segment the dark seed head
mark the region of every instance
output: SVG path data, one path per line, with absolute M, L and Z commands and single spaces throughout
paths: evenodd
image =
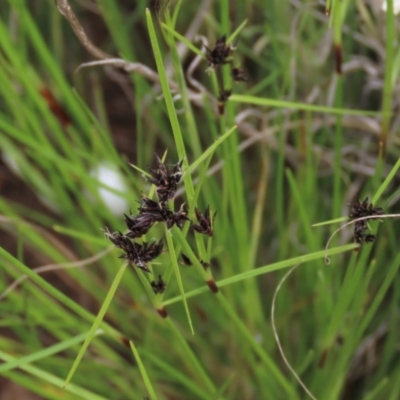
M 151 285 L 155 294 L 160 294 L 164 292 L 166 287 L 166 283 L 163 280 L 160 274 L 159 277 L 157 281 L 153 281 L 152 280 Z
M 223 103 L 227 101 L 231 95 L 232 94 L 232 90 L 228 89 L 230 90 L 221 90 L 220 93 L 218 100 Z
M 181 169 L 183 161 L 183 159 L 173 166 L 172 173 L 165 164 L 157 157 L 157 168 L 154 169 L 150 169 L 151 178 L 148 180 L 156 186 L 156 191 L 159 201 L 163 203 L 173 198 L 175 195 L 178 185 L 182 179 L 183 173 Z
M 207 52 L 206 53 L 206 57 L 210 68 L 213 68 L 215 66 L 219 66 L 230 62 L 229 58 L 235 48 L 230 45 L 226 45 L 226 36 L 224 35 L 216 41 L 215 46 L 212 50 L 206 47 Z
M 232 68 L 232 70 L 231 72 L 233 80 L 237 82 L 242 82 L 247 81 L 248 78 L 247 77 L 243 69 L 241 68 L 235 67 L 237 68 Z
M 385 214 L 381 207 L 374 207 L 372 203 L 369 203 L 367 198 L 361 203 L 359 199 L 355 198 L 352 203 L 349 204 L 350 208 L 349 212 L 349 216 L 350 220 L 355 220 L 359 218 L 366 218 L 359 221 L 354 222 L 354 240 L 358 243 L 369 243 L 375 241 L 375 235 L 365 233 L 368 228 L 368 220 L 370 219 L 364 217 L 376 216 Z
M 204 214 L 204 216 L 196 207 L 195 211 L 198 222 L 198 224 L 191 224 L 191 228 L 197 232 L 206 235 L 211 236 L 209 237 L 213 236 L 213 228 L 216 215 L 216 213 L 215 212 L 212 218 L 210 214 L 210 209 L 208 205 Z

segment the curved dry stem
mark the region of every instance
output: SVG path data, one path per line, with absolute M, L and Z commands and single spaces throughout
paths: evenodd
M 159 78 L 158 73 L 142 63 L 134 62 L 130 62 L 120 58 L 116 58 L 104 52 L 93 44 L 87 36 L 82 26 L 77 19 L 70 6 L 68 0 L 56 0 L 56 4 L 59 11 L 67 20 L 79 40 L 89 53 L 99 60 L 81 64 L 76 71 L 84 68 L 102 65 L 110 65 L 122 69 L 127 72 L 134 72 L 140 74 L 150 81 L 157 84 L 159 83 Z M 196 93 L 188 89 L 188 96 L 191 102 L 200 107 L 204 107 L 202 93 Z M 172 90 L 177 90 L 179 87 L 177 83 L 169 79 L 169 85 Z
M 360 221 L 374 219 L 396 218 L 400 218 L 400 214 L 387 214 L 383 215 L 376 215 L 357 218 L 346 223 L 334 231 L 327 241 L 325 248 L 325 253 L 324 260 L 326 265 L 330 265 L 330 259 L 327 255 L 327 250 L 328 252 L 329 245 L 335 235 L 340 231 L 346 227 Z
M 196 79 L 192 76 L 204 58 L 198 55 L 191 61 L 191 62 L 186 72 L 187 83 L 197 90 L 198 94 L 202 99 L 204 95 L 208 97 L 210 101 L 212 109 L 215 114 L 219 114 L 218 113 L 217 103 L 214 95 L 207 90 L 207 88 L 203 85 Z M 203 46 L 203 53 L 205 53 L 205 49 L 208 43 L 207 39 L 201 35 L 197 35 L 194 39 L 198 42 L 202 42 Z
M 108 57 L 100 60 L 83 63 L 76 68 L 75 72 L 77 72 L 84 68 L 99 66 L 107 65 L 111 65 L 117 68 L 122 69 L 127 72 L 134 72 L 138 73 L 146 78 L 150 81 L 154 83 L 159 83 L 159 77 L 157 73 L 150 68 L 143 64 L 135 62 L 129 62 L 123 59 L 119 58 Z M 175 89 L 178 87 L 174 82 L 170 82 L 171 89 Z
M 276 327 L 275 320 L 275 308 L 277 295 L 282 285 L 290 275 L 300 264 L 297 264 L 292 267 L 284 276 L 279 283 L 275 290 L 272 301 L 271 308 L 271 322 L 274 335 L 279 351 L 285 364 L 301 386 L 311 399 L 317 400 L 315 396 L 311 393 L 289 362 L 286 357 L 282 347 Z
M 195 36 L 201 26 L 202 23 L 206 16 L 208 10 L 212 4 L 212 0 L 203 0 L 190 25 L 184 35 L 188 40 L 192 40 Z M 181 61 L 185 57 L 189 50 L 187 46 L 183 43 L 178 43 L 177 48 L 178 54 Z
M 33 269 L 31 270 L 37 274 L 40 274 L 45 272 L 54 271 L 72 268 L 82 267 L 87 265 L 100 259 L 104 256 L 114 248 L 114 246 L 110 246 L 110 247 L 95 255 L 80 261 L 71 262 L 59 264 L 50 264 L 42 266 Z M 14 290 L 23 282 L 29 277 L 27 275 L 23 275 L 18 278 L 10 285 L 7 288 L 0 296 L 0 301 L 6 297 Z
M 196 55 L 196 56 L 191 62 L 188 68 L 187 69 L 186 75 L 188 82 L 189 83 L 200 92 L 202 92 L 206 93 L 206 88 L 202 85 L 201 85 L 199 81 L 194 78 L 193 75 L 194 71 L 198 68 L 199 65 L 203 60 L 205 58 L 198 55 Z M 203 36 L 201 35 L 197 35 L 195 39 L 197 42 L 201 42 L 203 45 L 202 49 L 203 55 L 205 52 L 204 48 L 205 49 L 208 44 L 208 43 L 207 39 Z
M 92 42 L 87 36 L 82 26 L 79 22 L 72 10 L 67 0 L 56 0 L 56 4 L 59 11 L 67 20 L 71 26 L 78 39 L 90 54 L 99 59 L 107 59 L 112 57 L 95 46 Z

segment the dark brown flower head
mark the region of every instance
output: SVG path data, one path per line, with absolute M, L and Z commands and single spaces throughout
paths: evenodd
M 165 180 L 167 179 L 168 173 L 168 169 L 158 156 L 156 154 L 157 162 L 157 168 L 155 169 L 149 168 L 150 173 L 152 177 L 148 179 L 153 184 L 158 187 L 159 186 L 165 184 Z
M 167 203 L 160 201 L 159 203 L 143 195 L 142 196 L 142 200 L 138 209 L 140 212 L 139 217 L 149 219 L 153 219 L 154 222 L 158 222 L 167 221 L 172 217 L 174 213 L 168 207 Z
M 140 205 L 137 209 L 141 212 L 140 213 L 151 212 L 158 213 L 160 209 L 161 211 L 162 206 L 156 201 L 151 199 L 143 194 L 142 194 L 141 198 Z
M 229 58 L 232 53 L 234 49 L 231 45 L 226 45 L 226 34 L 216 41 L 215 47 L 213 49 L 209 49 L 206 45 L 206 57 L 210 68 L 213 68 L 215 66 L 219 66 L 230 62 L 231 60 Z
M 218 105 L 219 115 L 223 115 L 225 110 L 225 104 L 226 102 L 229 98 L 232 93 L 232 90 L 228 90 L 222 89 L 218 98 Z
M 183 160 L 179 160 L 177 164 L 174 165 L 172 175 L 171 173 L 171 178 L 173 178 L 176 184 L 179 184 L 183 175 L 182 169 L 181 169 L 183 162 Z
M 210 209 L 208 205 L 204 214 L 204 216 L 197 208 L 195 209 L 197 220 L 198 220 L 198 224 L 191 224 L 191 228 L 197 232 L 212 237 L 213 235 L 213 228 L 216 215 L 216 211 L 212 217 L 211 217 L 210 213 Z
M 151 242 L 144 242 L 140 244 L 133 241 L 126 235 L 125 235 L 120 232 L 114 232 L 112 233 L 105 227 L 104 232 L 106 236 L 116 247 L 120 248 L 125 252 L 118 258 L 123 258 L 130 262 L 130 263 L 147 272 L 151 272 L 146 264 L 160 255 L 162 251 L 163 247 L 163 243 L 160 239 L 159 243 L 155 241 Z
M 160 274 L 159 277 L 157 281 L 153 281 L 152 280 L 151 285 L 155 294 L 160 294 L 164 292 L 166 287 L 166 283 L 163 280 Z
M 237 82 L 242 82 L 247 81 L 248 78 L 247 77 L 243 69 L 238 67 L 234 68 L 233 67 L 231 72 L 233 80 Z
M 219 94 L 218 100 L 221 102 L 226 102 L 228 100 L 232 93 L 232 91 L 231 89 L 227 90 L 224 89 L 220 91 L 220 96 Z
M 381 215 L 385 214 L 384 213 L 383 209 L 380 207 L 374 207 L 372 203 L 368 203 L 368 196 L 361 204 L 360 200 L 356 197 L 353 202 L 349 204 L 350 208 L 349 218 L 352 220 L 363 217 Z
M 364 240 L 366 243 L 373 242 L 374 242 L 376 238 L 376 236 L 372 234 L 367 234 L 364 236 Z
M 144 242 L 140 245 L 137 244 L 138 248 L 137 254 L 139 258 L 141 258 L 143 261 L 148 262 L 159 256 L 162 252 L 163 247 L 163 243 L 161 239 L 160 241 Z
M 183 204 L 178 212 L 171 213 L 166 221 L 167 223 L 167 228 L 170 229 L 172 228 L 175 223 L 180 229 L 182 229 L 185 222 L 189 220 L 187 216 L 187 212 L 185 208 L 185 204 Z
M 103 231 L 105 235 L 115 246 L 124 250 L 126 248 L 130 245 L 130 240 L 123 234 L 119 231 L 111 233 L 107 227 L 103 230 Z
M 157 220 L 152 214 L 148 213 L 142 213 L 137 216 L 131 215 L 124 215 L 126 225 L 129 231 L 126 236 L 130 238 L 138 238 L 147 233 L 149 230 Z
M 355 220 L 360 218 L 379 215 L 383 215 L 385 213 L 381 207 L 374 207 L 372 203 L 368 203 L 368 197 L 361 203 L 359 199 L 355 198 L 353 202 L 349 204 L 350 208 L 349 216 L 350 220 Z M 375 235 L 365 233 L 368 228 L 368 218 L 360 221 L 356 221 L 354 224 L 354 238 L 357 243 L 365 243 L 372 242 L 376 239 Z
M 173 198 L 175 195 L 178 185 L 180 182 L 183 175 L 181 168 L 183 160 L 179 161 L 173 168 L 171 173 L 169 169 L 162 162 L 157 155 L 157 161 L 158 165 L 156 169 L 149 169 L 152 177 L 148 180 L 152 183 L 157 187 L 156 192 L 161 202 L 165 202 Z
M 132 264 L 145 271 L 146 272 L 150 272 L 147 263 L 159 256 L 161 254 L 163 247 L 163 243 L 161 240 L 158 242 L 144 242 L 141 244 L 135 242 L 131 242 L 131 246 L 129 248 L 125 249 L 125 253 L 119 257 L 127 260 Z
M 177 185 L 174 184 L 174 185 L 163 186 L 157 187 L 156 191 L 157 195 L 162 203 L 164 203 L 168 201 L 169 200 L 173 199 L 177 190 Z

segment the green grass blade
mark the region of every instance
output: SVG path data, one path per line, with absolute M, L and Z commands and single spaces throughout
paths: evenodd
M 96 317 L 90 330 L 73 364 L 65 381 L 64 386 L 66 386 L 69 382 L 73 376 L 86 350 L 94 336 L 101 323 L 108 308 L 112 300 L 124 273 L 127 266 L 125 262 L 120 268 L 109 290 L 105 299 L 97 316 Z
M 183 302 L 190 329 L 194 336 L 194 331 L 190 314 L 185 294 L 178 264 L 175 252 L 174 245 L 172 238 L 172 234 L 170 230 L 166 229 L 166 235 L 168 247 L 170 253 L 170 257 L 176 277 L 181 295 L 181 298 Z
M 21 368 L 23 366 L 48 357 L 51 355 L 58 353 L 67 349 L 81 342 L 89 335 L 85 333 L 56 344 L 39 351 L 17 359 L 5 363 L 0 365 L 0 374 L 9 370 L 17 368 Z M 105 332 L 99 328 L 94 334 L 96 336 L 100 335 Z
M 234 41 L 234 40 L 242 30 L 245 26 L 247 24 L 248 20 L 244 20 L 236 30 L 227 38 L 226 43 L 228 45 Z
M 190 174 L 201 164 L 206 160 L 208 156 L 214 152 L 218 146 L 222 143 L 234 132 L 237 127 L 236 125 L 231 128 L 214 142 L 208 149 L 204 151 L 202 155 L 195 161 L 186 169 L 186 173 Z
M 316 227 L 328 225 L 334 224 L 342 222 L 348 221 L 348 217 L 342 217 L 338 218 L 331 220 L 318 223 L 312 225 L 312 227 Z
M 54 225 L 53 228 L 56 232 L 61 233 L 67 236 L 77 239 L 84 240 L 84 241 L 103 246 L 106 244 L 105 240 L 98 237 L 97 236 L 72 229 L 62 226 L 58 225 Z
M 182 166 L 187 167 L 187 159 L 186 152 L 178 119 L 168 82 L 168 78 L 166 74 L 156 34 L 149 9 L 146 9 L 146 19 L 152 47 L 156 63 L 162 89 L 168 113 L 169 119 L 173 133 L 177 151 L 179 158 L 184 161 Z M 191 207 L 194 193 L 194 189 L 190 174 L 185 174 L 184 181 L 188 197 L 189 206 Z
M 400 159 L 398 159 L 396 163 L 391 170 L 381 185 L 376 192 L 372 199 L 372 204 L 376 205 L 383 193 L 387 188 L 392 180 L 393 180 L 400 167 Z
M 290 267 L 297 264 L 300 264 L 335 255 L 360 248 L 358 244 L 350 244 L 330 249 L 307 254 L 261 267 L 224 279 L 217 281 L 218 288 L 225 286 L 271 272 Z M 186 298 L 194 297 L 207 291 L 207 288 L 199 288 L 184 294 Z M 166 306 L 182 300 L 182 296 L 179 296 L 163 301 L 163 305 Z
M 139 369 L 146 387 L 148 391 L 150 398 L 150 400 L 157 400 L 157 396 L 148 375 L 140 356 L 133 342 L 129 341 L 130 346 L 137 364 L 138 364 Z
M 245 95 L 238 95 L 234 94 L 230 96 L 229 101 L 235 102 L 243 104 L 249 104 L 270 107 L 283 108 L 300 110 L 317 112 L 344 115 L 372 116 L 376 116 L 383 113 L 372 111 L 345 109 L 334 108 L 304 103 L 289 102 L 289 101 L 271 99 Z
M 70 298 L 59 291 L 41 277 L 10 254 L 1 247 L 0 248 L 0 255 L 12 265 L 14 266 L 22 272 L 22 274 L 26 275 L 41 288 L 63 304 L 64 305 L 85 319 L 89 322 L 93 323 L 95 317 L 91 313 L 87 311 Z M 106 332 L 118 340 L 122 335 L 116 330 L 107 324 L 103 322 L 102 327 Z
M 94 400 L 106 400 L 107 398 L 96 394 L 88 390 L 82 388 L 76 385 L 72 384 L 65 388 L 63 385 L 63 380 L 60 378 L 41 369 L 31 365 L 26 364 L 20 366 L 21 369 L 31 375 L 43 381 L 47 384 L 53 385 L 59 389 L 60 387 L 59 398 L 62 398 L 63 391 L 73 394 L 77 399 Z M 0 350 L 0 359 L 1 359 L 7 362 L 11 362 L 15 361 L 15 358 Z
M 202 58 L 206 58 L 203 52 L 195 46 L 188 40 L 182 35 L 177 32 L 172 28 L 166 24 L 165 23 L 161 23 L 161 25 L 164 29 L 170 33 L 177 39 L 183 43 L 191 50 L 196 54 L 202 57 Z

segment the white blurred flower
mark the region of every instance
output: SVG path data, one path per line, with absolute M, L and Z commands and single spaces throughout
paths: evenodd
M 105 185 L 120 192 L 127 193 L 127 187 L 120 172 L 116 166 L 108 162 L 102 162 L 90 171 L 91 176 L 97 178 L 100 183 Z M 119 216 L 128 210 L 128 203 L 125 196 L 118 195 L 105 188 L 101 187 L 98 190 L 98 194 L 106 206 L 114 215 Z
M 400 13 L 400 0 L 393 0 L 393 2 L 394 14 L 396 15 Z M 387 12 L 387 2 L 388 1 L 384 0 L 382 4 L 382 10 L 385 12 Z

